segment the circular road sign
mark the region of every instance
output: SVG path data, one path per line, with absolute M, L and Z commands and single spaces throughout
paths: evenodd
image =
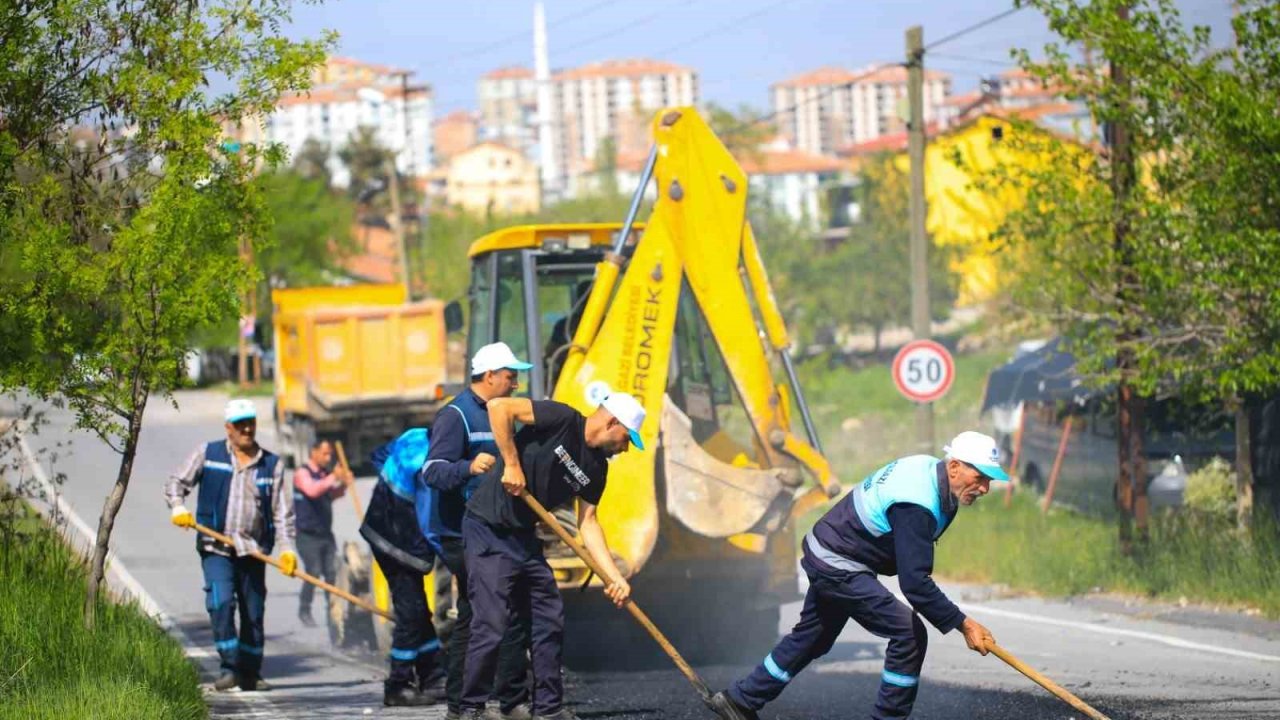
M 899 391 L 908 399 L 918 402 L 930 402 L 941 398 L 951 387 L 955 373 L 953 358 L 946 348 L 933 340 L 914 340 L 901 348 L 895 357 L 892 366 L 893 379 Z

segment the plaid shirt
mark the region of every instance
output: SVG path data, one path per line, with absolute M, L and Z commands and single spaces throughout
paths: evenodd
M 247 465 L 241 466 L 239 458 L 228 442 L 228 451 L 234 469 L 229 492 L 223 532 L 233 540 L 235 553 L 242 556 L 261 550 L 254 538 L 260 535 L 264 528 L 264 519 L 259 511 L 256 477 L 257 467 L 264 455 L 261 448 Z M 296 535 L 292 491 L 283 484 L 284 459 L 277 458 L 272 479 L 272 497 L 276 544 L 276 548 L 281 552 L 294 550 Z M 166 501 L 171 509 L 180 505 L 195 486 L 205 463 L 206 444 L 201 444 L 163 487 Z M 219 543 L 209 543 L 206 548 L 218 554 L 228 555 L 226 548 Z

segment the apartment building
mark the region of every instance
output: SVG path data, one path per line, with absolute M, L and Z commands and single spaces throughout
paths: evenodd
M 528 153 L 537 140 L 536 116 L 537 106 L 536 84 L 533 70 L 523 67 L 504 67 L 486 73 L 477 83 L 477 92 L 480 116 L 480 135 L 482 139 L 497 141 Z
M 693 69 L 673 63 L 646 59 L 629 59 L 598 62 L 559 72 L 553 76 L 552 111 L 554 149 L 561 177 L 554 179 L 561 191 L 569 187 L 572 179 L 591 169 L 603 141 L 611 137 L 618 152 L 623 153 L 646 149 L 649 143 L 648 124 L 653 113 L 665 106 L 696 104 L 699 100 L 697 74 Z
M 313 72 L 313 86 L 309 92 L 285 96 L 272 113 L 261 119 L 259 128 L 245 132 L 285 146 L 291 154 L 296 154 L 307 140 L 317 140 L 330 148 L 329 168 L 335 185 L 345 187 L 350 181 L 349 174 L 336 155 L 360 127 L 372 127 L 380 144 L 394 152 L 396 165 L 400 172 L 415 177 L 425 176 L 432 166 L 432 95 L 430 85 L 413 83 L 412 71 L 339 57 L 331 57 Z
M 854 71 L 836 67 L 823 67 L 771 85 L 771 100 L 779 131 L 801 151 L 813 154 L 832 155 L 840 148 L 904 130 L 907 110 L 907 70 L 900 65 Z M 925 122 L 934 121 L 951 91 L 950 74 L 926 69 L 923 89 Z

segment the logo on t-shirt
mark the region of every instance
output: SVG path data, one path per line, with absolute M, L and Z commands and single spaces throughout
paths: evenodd
M 585 487 L 590 484 L 590 478 L 584 473 L 562 445 L 557 445 L 554 452 L 559 459 L 561 463 L 568 471 L 573 479 L 566 478 L 576 491 L 580 492 Z

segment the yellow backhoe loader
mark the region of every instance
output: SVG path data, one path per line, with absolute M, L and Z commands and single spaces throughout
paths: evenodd
M 469 352 L 499 339 L 535 363 L 521 392 L 535 399 L 554 398 L 589 413 L 610 390 L 633 392 L 649 412 L 641 433 L 648 451 L 626 453 L 614 459 L 599 514 L 609 543 L 632 580 L 637 598 L 684 653 L 699 660 L 725 656 L 738 644 L 759 652 L 775 638 L 780 604 L 797 596 L 795 518 L 837 494 L 839 487 L 824 455 L 787 352 L 789 340 L 746 216 L 749 179 L 694 108 L 680 107 L 659 112 L 652 125 L 655 144 L 623 224 L 534 225 L 508 228 L 479 238 L 470 246 Z M 596 593 L 567 592 L 567 659 L 619 658 L 619 642 L 626 642 L 627 653 L 647 652 L 653 644 Z M 548 557 L 564 590 L 598 582 L 583 564 L 548 537 Z M 643 226 L 634 221 L 651 180 L 658 191 L 651 215 Z

